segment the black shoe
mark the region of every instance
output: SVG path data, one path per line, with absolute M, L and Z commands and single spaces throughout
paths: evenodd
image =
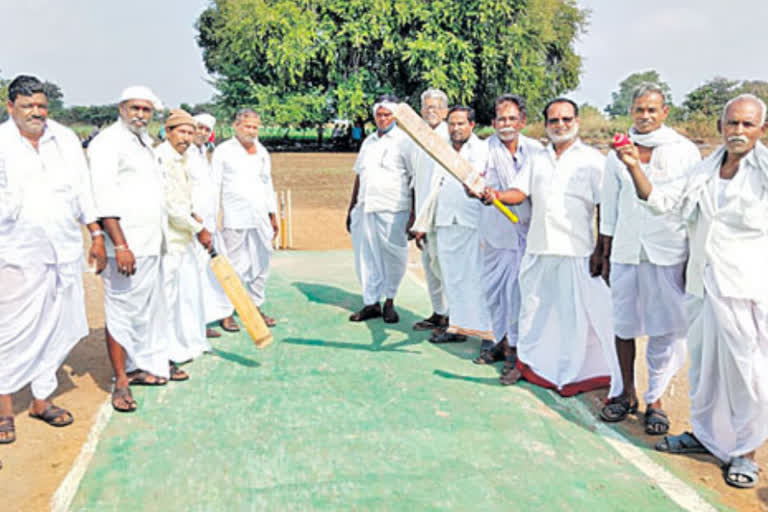
M 496 345 L 497 347 L 497 343 L 495 341 L 487 339 L 483 339 L 481 343 L 481 348 L 480 346 L 481 351 L 488 351 L 493 350 Z
M 506 359 L 502 349 L 501 349 L 498 344 L 489 350 L 483 350 L 479 356 L 473 360 L 473 363 L 478 364 L 492 364 Z
M 376 304 L 363 306 L 365 307 L 349 316 L 349 320 L 353 322 L 358 322 L 363 321 L 374 318 L 381 317 L 382 315 L 380 304 L 376 302 Z
M 399 317 L 395 309 L 393 304 L 389 304 L 385 303 L 383 310 L 383 319 L 385 323 L 395 323 L 399 322 Z
M 452 343 L 458 343 L 467 341 L 467 336 L 461 334 L 445 332 L 439 332 L 441 333 L 432 336 L 429 340 L 430 342 L 435 344 Z

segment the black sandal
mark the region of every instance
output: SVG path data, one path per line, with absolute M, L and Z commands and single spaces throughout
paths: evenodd
M 128 375 L 130 379 L 129 385 L 150 386 L 163 386 L 167 384 L 168 380 L 164 377 L 157 376 L 148 372 L 144 371 L 138 371 Z
M 485 365 L 489 364 L 493 364 L 497 362 L 504 361 L 507 359 L 502 349 L 497 345 L 492 348 L 488 350 L 483 350 L 477 358 L 473 359 L 473 363 Z
M 170 380 L 176 382 L 185 381 L 189 379 L 189 374 L 182 370 L 175 364 L 171 364 L 169 368 Z
M 68 411 L 52 404 L 49 404 L 42 413 L 38 414 L 31 411 L 29 413 L 30 417 L 43 421 L 51 426 L 58 427 L 64 427 L 73 423 L 74 419 L 73 415 Z
M 349 316 L 349 320 L 353 322 L 357 322 L 364 321 L 369 319 L 381 317 L 382 313 L 380 304 L 376 303 L 376 304 L 363 306 L 365 307 Z
M 607 402 L 600 412 L 600 418 L 606 422 L 619 422 L 624 420 L 630 414 L 635 414 L 638 409 L 638 402 L 635 397 L 633 404 L 628 397 L 614 397 Z
M 668 416 L 663 410 L 647 407 L 645 414 L 645 432 L 649 435 L 663 435 L 669 432 L 670 424 Z

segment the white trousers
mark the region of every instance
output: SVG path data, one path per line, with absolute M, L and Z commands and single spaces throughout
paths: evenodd
M 197 254 L 194 245 L 188 244 L 183 252 L 168 253 L 163 256 L 163 271 L 164 289 L 168 314 L 167 318 L 168 328 L 168 356 L 171 361 L 178 363 L 188 361 L 212 349 L 205 336 L 205 323 L 202 290 Z
M 650 404 L 661 398 L 673 376 L 684 366 L 687 354 L 685 333 L 687 329 L 684 303 L 685 299 L 684 284 L 685 262 L 668 266 L 662 266 L 647 262 L 642 262 L 638 265 L 613 263 L 611 267 L 611 286 L 616 336 L 625 339 L 633 339 L 647 334 L 649 338 L 646 353 L 646 359 L 648 370 L 648 389 L 644 396 L 645 402 Z
M 105 313 L 106 326 L 110 334 L 127 351 L 126 370 L 131 371 L 138 369 L 163 377 L 169 378 L 168 338 L 167 307 L 163 287 L 160 256 L 136 257 L 136 273 L 132 276 L 124 276 L 118 272 L 115 258 L 109 258 L 107 266 L 102 275 L 104 287 Z
M 688 339 L 690 350 L 690 382 L 691 422 L 695 436 L 718 458 L 726 462 L 757 449 L 768 439 L 768 303 L 723 297 L 712 275 L 711 268 L 707 267 L 704 272 L 705 298 L 689 297 L 687 302 L 690 324 Z
M 46 399 L 57 389 L 56 373 L 72 349 L 88 332 L 82 276 L 82 260 L 70 263 L 55 265 L 31 262 L 23 267 L 0 264 L 0 359 L 0 394 L 12 394 L 31 382 L 32 395 L 37 399 Z
M 489 309 L 495 340 L 500 341 L 506 336 L 510 346 L 516 347 L 518 338 L 518 323 L 521 301 L 518 277 L 523 250 L 497 249 L 486 244 L 483 250 L 484 267 L 485 271 L 484 280 L 486 298 Z
M 206 324 L 225 318 L 233 314 L 234 308 L 232 304 L 218 281 L 210 266 L 211 255 L 199 244 L 196 244 L 196 251 L 201 274 L 201 283 L 204 308 L 204 318 Z M 220 232 L 216 231 L 211 233 L 213 244 L 217 252 L 221 254 L 226 254 L 226 247 Z
M 426 240 L 422 246 L 421 257 L 424 270 L 427 287 L 434 314 L 447 315 L 449 310 L 441 274 L 438 257 L 436 234 L 435 231 L 427 234 Z
M 250 296 L 256 306 L 261 307 L 265 301 L 265 290 L 272 253 L 271 240 L 257 228 L 249 229 L 234 229 L 224 228 L 222 234 L 229 259 L 238 274 L 248 290 Z
M 518 361 L 527 367 L 522 375 L 533 382 L 545 382 L 565 396 L 610 385 L 609 397 L 617 395 L 621 388 L 621 376 L 614 344 L 610 291 L 601 277 L 590 277 L 587 258 L 549 255 L 538 255 L 527 253 L 522 260 L 519 281 L 522 300 L 519 324 Z
M 476 229 L 455 224 L 448 226 L 437 226 L 437 235 L 438 257 L 450 311 L 450 326 L 473 331 L 490 331 L 490 317 L 485 297 L 483 265 L 480 244 L 480 232 Z
M 351 213 L 351 230 L 357 276 L 361 286 L 363 303 L 369 305 L 377 303 L 383 298 L 394 299 L 407 267 L 407 235 L 405 229 L 409 215 L 408 211 L 394 212 L 364 212 L 363 204 L 357 204 Z

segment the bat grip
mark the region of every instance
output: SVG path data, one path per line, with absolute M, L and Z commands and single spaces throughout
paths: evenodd
M 492 204 L 507 217 L 510 221 L 514 223 L 518 223 L 519 221 L 518 217 L 503 204 L 498 198 L 494 198 Z
M 211 248 L 209 252 L 211 258 L 214 258 L 219 255 L 218 254 L 213 245 L 214 244 L 211 244 Z

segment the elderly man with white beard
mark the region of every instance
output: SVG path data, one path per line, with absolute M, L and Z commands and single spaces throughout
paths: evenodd
M 97 221 L 87 164 L 78 139 L 71 130 L 47 118 L 48 100 L 41 81 L 34 77 L 20 75 L 9 84 L 7 107 L 11 119 L 0 125 L 0 426 L 0 444 L 12 443 L 16 438 L 11 394 L 30 383 L 33 399 L 28 414 L 55 427 L 64 427 L 75 420 L 70 412 L 53 404 L 49 398 L 57 388 L 57 371 L 75 344 L 88 333 L 82 277 L 83 265 L 83 245 L 81 225 L 86 224 L 92 238 L 89 259 L 97 262 L 97 273 L 106 265 L 104 238 Z
M 485 270 L 484 283 L 496 344 L 492 349 L 484 351 L 473 361 L 478 364 L 490 364 L 497 361 L 506 360 L 500 379 L 502 385 L 509 384 L 507 377 L 516 364 L 516 357 L 520 303 L 518 276 L 531 217 L 531 205 L 529 199 L 512 208 L 520 221 L 514 224 L 495 208 L 488 206 L 481 213 L 480 231 L 484 242 L 483 255 Z M 529 167 L 534 156 L 544 150 L 540 142 L 519 133 L 525 127 L 527 114 L 525 102 L 521 97 L 511 94 L 504 94 L 496 99 L 493 125 L 497 132 L 488 139 L 489 157 L 485 178 L 488 188 L 485 195 L 495 197 L 497 191 L 517 187 L 517 179 L 530 179 Z
M 170 363 L 167 350 L 168 331 L 166 306 L 161 269 L 165 217 L 164 178 L 152 148 L 152 140 L 146 130 L 154 111 L 162 106 L 151 90 L 141 85 L 124 89 L 119 101 L 119 119 L 94 138 L 88 148 L 92 181 L 98 214 L 109 237 L 106 243 L 108 264 L 103 275 L 107 348 L 115 377 L 112 405 L 118 412 L 133 412 L 137 406 L 128 385 L 166 385 L 170 374 Z
M 498 194 L 500 201 L 509 204 L 520 204 L 530 196 L 532 203 L 531 224 L 519 277 L 522 302 L 519 321 L 518 358 L 517 367 L 509 372 L 507 379 L 511 384 L 522 377 L 534 384 L 555 390 L 564 397 L 604 387 L 620 385 L 620 374 L 613 344 L 610 291 L 600 275 L 601 255 L 594 236 L 594 215 L 599 199 L 605 161 L 601 153 L 578 140 L 578 106 L 570 99 L 558 98 L 549 102 L 544 110 L 544 121 L 551 144 L 533 159 L 528 182 L 518 182 L 523 188 L 512 188 Z
M 684 223 L 678 216 L 657 213 L 637 197 L 631 178 L 616 153 L 612 152 L 607 159 L 601 199 L 600 233 L 603 246 L 604 265 L 603 276 L 610 276 L 617 353 L 622 375 L 622 392 L 617 396 L 611 396 L 600 414 L 603 421 L 614 422 L 621 421 L 638 409 L 634 378 L 635 338 L 644 335 L 649 337 L 646 352 L 648 372 L 648 389 L 643 398 L 647 405 L 644 417 L 646 434 L 665 435 L 669 429 L 669 419 L 662 408 L 661 397 L 675 373 L 684 365 L 686 357 L 685 336 L 686 327 L 684 307 L 684 266 L 688 256 L 688 242 Z M 700 161 L 700 153 L 693 143 L 664 124 L 669 109 L 660 85 L 645 82 L 634 89 L 630 111 L 633 124 L 628 136 L 637 148 L 645 174 L 654 184 L 661 185 L 685 175 L 690 168 Z
M 727 484 L 741 488 L 750 488 L 758 485 L 759 471 L 754 452 L 768 439 L 768 277 L 764 263 L 768 248 L 768 148 L 758 141 L 767 131 L 765 102 L 752 95 L 742 94 L 727 102 L 718 125 L 725 143 L 684 176 L 664 184 L 654 184 L 644 172 L 640 153 L 634 144 L 618 148 L 617 153 L 631 177 L 640 198 L 656 211 L 677 213 L 686 223 L 690 239 L 690 254 L 686 271 L 688 329 L 687 333 L 690 355 L 690 388 L 692 433 L 669 436 L 655 446 L 657 450 L 672 453 L 710 453 L 728 465 L 723 475 Z

